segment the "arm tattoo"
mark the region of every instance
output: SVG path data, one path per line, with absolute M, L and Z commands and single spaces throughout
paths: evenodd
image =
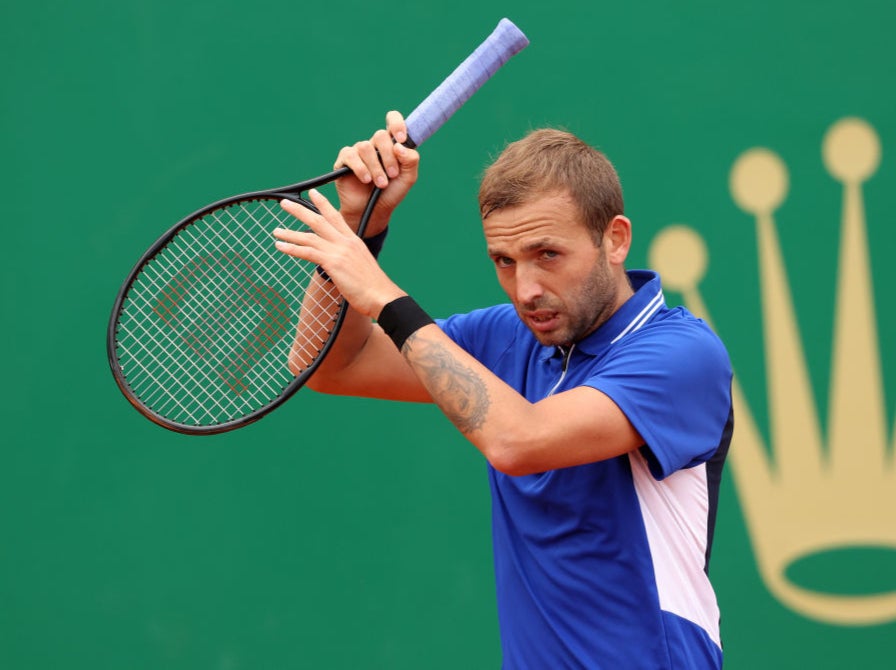
M 424 384 L 441 410 L 463 434 L 468 434 L 483 426 L 491 403 L 485 383 L 474 371 L 458 363 L 450 353 L 440 344 L 427 342 L 418 337 L 418 333 L 414 333 L 406 341 L 402 349 L 404 356 L 413 364 Z

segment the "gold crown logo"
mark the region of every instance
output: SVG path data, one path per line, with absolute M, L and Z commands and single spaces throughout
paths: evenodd
M 733 388 L 735 431 L 730 453 L 733 476 L 760 573 L 767 587 L 782 603 L 805 616 L 840 625 L 870 625 L 896 619 L 896 592 L 850 595 L 819 592 L 796 584 L 786 576 L 788 567 L 801 559 L 832 550 L 856 547 L 896 548 L 896 471 L 887 440 L 886 415 L 864 208 L 862 184 L 876 172 L 880 161 L 880 142 L 874 129 L 862 119 L 847 118 L 834 123 L 823 140 L 823 160 L 828 171 L 844 188 L 836 293 L 826 445 L 816 407 L 773 214 L 788 194 L 788 169 L 774 152 L 763 148 L 750 149 L 737 158 L 730 173 L 730 192 L 738 207 L 755 217 L 765 350 L 770 450 L 766 446 L 736 375 Z M 671 225 L 659 233 L 650 246 L 650 264 L 662 274 L 667 287 L 680 292 L 688 309 L 712 324 L 698 287 L 709 260 L 704 242 L 689 226 Z

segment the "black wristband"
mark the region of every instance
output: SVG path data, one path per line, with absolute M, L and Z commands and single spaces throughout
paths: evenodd
M 361 238 L 374 258 L 377 258 L 383 246 L 389 230 L 388 226 L 379 233 L 368 238 Z
M 368 238 L 361 238 L 374 258 L 377 258 L 383 246 L 389 230 L 387 225 L 380 233 Z M 321 276 L 324 281 L 332 281 L 328 274 L 326 272 L 321 266 L 317 266 L 316 269 L 317 274 Z
M 400 352 L 408 337 L 424 326 L 434 323 L 434 320 L 409 296 L 403 296 L 388 303 L 384 306 L 377 319 L 378 324 L 392 340 Z

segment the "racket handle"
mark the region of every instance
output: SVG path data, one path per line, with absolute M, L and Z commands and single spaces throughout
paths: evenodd
M 498 24 L 494 31 L 408 116 L 406 121 L 409 138 L 408 146 L 419 146 L 424 142 L 450 118 L 471 96 L 513 56 L 529 44 L 529 40 L 510 20 L 503 18 Z

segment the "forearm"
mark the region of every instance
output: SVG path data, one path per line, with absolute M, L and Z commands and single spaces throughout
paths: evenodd
M 334 327 L 343 299 L 332 282 L 317 274 L 310 281 L 301 307 L 299 321 L 288 361 L 290 371 L 297 376 L 316 360 Z M 338 380 L 340 372 L 345 370 L 364 347 L 372 329 L 370 319 L 348 307 L 339 335 L 332 344 L 327 354 L 307 383 L 309 388 L 323 391 Z
M 319 267 L 318 272 L 311 278 L 304 297 L 295 339 L 289 356 L 289 367 L 294 374 L 298 374 L 316 359 L 334 327 L 342 304 L 341 295 L 332 281 Z M 341 330 L 342 335 L 333 344 L 328 355 L 320 365 L 315 378 L 319 380 L 348 366 L 364 345 L 371 332 L 371 320 L 348 307 Z M 377 235 L 365 237 L 363 241 L 375 259 L 379 253 L 386 237 L 388 219 L 384 218 Z
M 414 331 L 401 346 L 403 356 L 432 399 L 449 419 L 497 470 L 512 475 L 524 475 L 608 459 L 638 448 L 643 441 L 622 412 L 608 396 L 590 387 L 580 387 L 532 403 L 462 349 L 435 325 L 431 324 Z
M 327 354 L 307 383 L 308 387 L 318 392 L 342 395 L 365 395 L 351 388 L 353 367 L 362 356 L 373 330 L 370 319 L 348 306 L 338 337 L 332 344 Z
M 519 394 L 460 348 L 434 324 L 421 328 L 408 337 L 401 349 L 403 356 L 437 405 L 458 430 L 477 448 L 496 469 L 513 474 L 523 474 L 527 439 L 526 428 L 535 412 L 535 407 Z

